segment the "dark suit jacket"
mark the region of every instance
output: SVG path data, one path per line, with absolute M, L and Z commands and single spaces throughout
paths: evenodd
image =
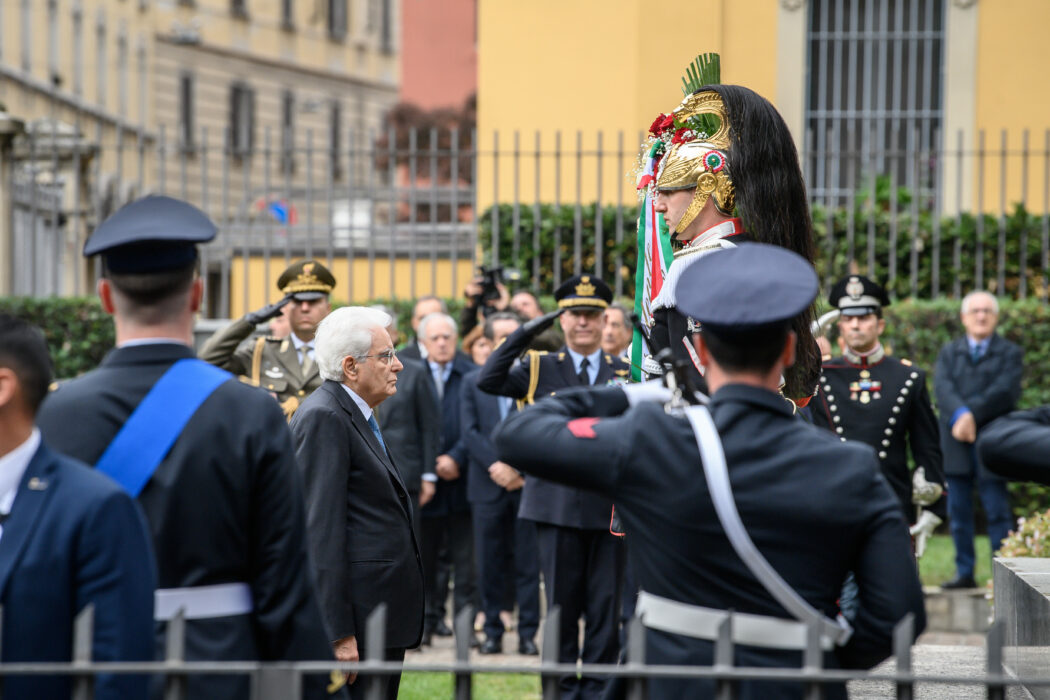
M 467 452 L 461 431 L 461 395 L 465 376 L 475 371 L 477 367 L 468 359 L 457 354 L 453 360 L 451 372 L 445 384 L 440 403 L 440 411 L 442 424 L 441 439 L 438 454 L 446 454 L 456 461 L 460 470 L 460 477 L 452 480 L 438 479 L 435 495 L 421 510 L 422 517 L 444 516 L 453 513 L 470 512 L 466 491 Z M 435 396 L 437 391 L 428 363 L 425 368 Z
M 983 356 L 974 364 L 965 336 L 946 344 L 939 353 L 934 376 L 934 388 L 939 410 L 941 427 L 940 436 L 944 462 L 944 470 L 947 475 L 964 475 L 970 473 L 973 446 L 956 440 L 951 434 L 952 417 L 958 408 L 965 406 L 973 413 L 980 437 L 983 427 L 996 418 L 1013 410 L 1020 395 L 1024 355 L 1018 346 L 994 333 Z M 982 477 L 987 475 L 981 466 Z
M 784 580 L 824 615 L 834 617 L 844 577 L 852 570 L 858 579 L 860 603 L 852 637 L 846 645 L 824 655 L 826 667 L 868 668 L 891 654 L 893 627 L 908 612 L 914 613 L 916 636 L 925 626 L 923 598 L 908 533 L 897 499 L 881 474 L 873 448 L 854 441 L 841 442 L 837 436 L 795 419 L 790 404 L 773 392 L 744 385 L 726 385 L 713 395 L 710 408 L 723 444 L 734 498 L 742 521 L 755 545 Z M 632 408 L 619 388 L 568 391 L 509 418 L 496 430 L 495 439 L 501 458 L 528 473 L 614 498 L 631 543 L 627 551 L 642 590 L 685 603 L 784 618 L 787 614 L 745 566 L 728 541 L 713 506 L 691 426 L 685 417 L 668 415 L 660 403 L 646 401 Z M 711 665 L 713 658 L 712 642 L 648 630 L 646 660 L 653 664 Z M 736 646 L 737 665 L 801 666 L 801 653 Z M 802 697 L 798 685 L 771 683 L 760 690 L 742 682 L 739 698 Z M 714 697 L 711 681 L 693 681 L 677 697 Z M 826 697 L 846 698 L 844 684 L 825 686 Z M 650 692 L 652 697 L 671 697 L 667 693 Z
M 509 495 L 507 491 L 492 480 L 489 475 L 488 467 L 500 459 L 492 439 L 492 433 L 501 422 L 499 402 L 502 398 L 483 392 L 477 385 L 478 372 L 473 372 L 465 378 L 461 396 L 463 441 L 468 455 L 467 478 L 467 498 L 470 503 L 493 503 Z M 508 416 L 517 410 L 513 401 Z
M 297 446 L 297 455 L 305 486 L 308 540 L 317 575 L 316 580 L 322 611 L 333 640 L 356 634 L 361 649 L 368 616 L 380 602 L 387 605 L 387 648 L 406 648 L 418 645 L 422 634 L 424 595 L 421 556 L 411 525 L 411 504 L 408 491 L 399 472 L 375 436 L 356 404 L 340 383 L 328 380 L 302 404 L 290 424 Z
M 160 589 L 244 582 L 251 586 L 254 609 L 250 614 L 187 621 L 187 660 L 327 660 L 333 658 L 309 575 L 301 486 L 296 470 L 294 449 L 284 414 L 270 395 L 232 378 L 217 388 L 195 412 L 137 499 L 152 531 Z M 195 356 L 191 348 L 173 342 L 115 348 L 97 369 L 61 385 L 43 403 L 37 421 L 45 440 L 53 449 L 94 465 L 141 400 L 175 361 Z M 192 676 L 187 685 L 187 697 L 242 697 L 251 691 L 246 676 Z M 306 679 L 304 697 L 327 697 L 327 678 L 317 675 Z M 157 645 L 162 655 L 164 640 L 161 635 Z
M 3 606 L 2 660 L 6 663 L 71 661 L 73 620 L 85 606 L 95 604 L 92 658 L 97 661 L 151 661 L 153 656 L 153 593 L 156 581 L 155 565 L 146 524 L 136 504 L 116 483 L 79 462 L 61 456 L 41 445 L 28 465 L 0 539 L 0 602 Z M 18 698 L 70 698 L 71 682 L 68 676 L 38 675 L 34 676 L 10 676 L 4 679 L 5 696 Z M 101 675 L 94 696 L 101 699 L 146 698 L 149 677 Z
M 977 444 L 978 451 L 987 469 L 998 475 L 1015 480 L 1035 481 L 1050 486 L 1050 406 L 1042 406 L 1031 410 L 1017 411 L 997 419 L 983 429 Z
M 414 336 L 400 349 L 396 351 L 398 356 L 402 360 L 406 358 L 420 362 L 424 362 L 420 353 L 418 338 Z M 469 362 L 472 362 L 471 357 L 461 350 L 457 349 L 455 358 Z
M 435 461 L 439 453 L 441 438 L 441 417 L 432 381 L 428 378 L 429 368 L 420 361 L 402 358 L 399 352 L 404 369 L 397 376 L 397 392 L 377 407 L 376 416 L 389 452 L 410 492 L 419 492 L 423 473 L 433 473 Z
M 567 527 L 604 530 L 610 527 L 612 502 L 607 498 L 594 493 L 553 483 L 542 478 L 527 478 L 523 491 L 519 516 L 526 519 Z M 530 358 L 535 351 L 531 351 L 518 363 L 517 359 L 532 340 L 523 327 L 511 334 L 490 356 L 480 371 L 477 382 L 482 391 L 517 398 L 526 398 L 530 385 Z M 564 389 L 581 385 L 567 347 L 556 353 L 539 353 L 539 374 L 534 393 L 535 398 L 550 396 Z M 602 385 L 617 380 L 626 380 L 630 365 L 618 358 L 603 353 L 594 385 Z

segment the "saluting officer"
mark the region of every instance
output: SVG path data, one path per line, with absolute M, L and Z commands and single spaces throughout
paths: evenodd
M 624 555 L 622 543 L 609 531 L 612 503 L 607 497 L 532 477 L 525 480 L 518 517 L 536 522 L 540 565 L 544 578 L 548 609 L 556 605 L 561 606 L 561 646 L 558 659 L 564 663 L 616 663 L 619 648 L 618 629 Z M 586 275 L 571 278 L 554 291 L 559 310 L 530 321 L 507 337 L 486 361 L 478 375 L 477 385 L 484 392 L 515 398 L 527 405 L 570 387 L 601 385 L 626 381 L 630 366 L 623 360 L 604 353 L 600 347 L 605 313 L 613 297 L 610 287 L 597 277 Z M 597 698 L 604 689 L 605 678 L 570 676 L 561 678 L 562 697 Z M 535 337 L 551 326 L 559 315 L 566 343 L 558 352 L 526 350 Z M 578 621 L 582 614 L 586 621 L 582 654 L 579 646 Z
M 699 441 L 690 422 L 699 408 L 666 403 L 671 393 L 659 382 L 561 393 L 511 417 L 497 428 L 494 439 L 501 459 L 526 472 L 526 483 L 538 477 L 590 490 L 614 501 L 632 541 L 628 553 L 641 587 L 637 609 L 646 627 L 646 662 L 660 665 L 711 666 L 718 629 L 732 609 L 736 665 L 800 668 L 807 637 L 801 619 L 821 625 L 825 667 L 868 668 L 891 654 L 893 626 L 907 613 L 914 613 L 917 633 L 925 627 L 922 592 L 903 517 L 870 446 L 845 442 L 794 417 L 791 405 L 778 394 L 781 374 L 795 359 L 796 340 L 791 320 L 814 301 L 819 283 L 810 262 L 775 245 L 747 244 L 698 259 L 680 278 L 675 295 L 682 311 L 702 324 L 690 341 L 706 369 L 712 425 Z M 649 679 L 649 698 L 715 697 L 713 680 Z M 852 637 L 834 619 L 841 583 L 851 567 L 860 583 L 860 604 Z M 741 680 L 735 697 L 751 700 L 804 697 L 800 682 Z M 754 551 L 729 536 L 716 505 L 735 509 Z M 825 698 L 846 698 L 845 684 L 825 684 Z M 778 583 L 757 563 L 755 552 L 779 574 Z M 724 458 L 720 478 L 706 479 L 708 468 L 718 477 L 716 454 Z M 792 600 L 788 609 L 777 600 Z
M 290 265 L 277 280 L 277 287 L 284 296 L 277 302 L 245 315 L 213 335 L 200 350 L 201 359 L 241 376 L 251 384 L 264 388 L 276 397 L 289 420 L 304 398 L 321 385 L 322 381 L 314 359 L 313 341 L 318 325 L 331 311 L 329 296 L 337 281 L 329 270 L 316 260 L 303 260 Z M 252 333 L 256 325 L 273 319 L 282 313 L 287 313 L 291 332 L 286 338 L 261 337 L 247 348 L 238 350 L 238 346 Z
M 926 372 L 905 359 L 898 359 L 887 355 L 880 341 L 885 325 L 882 309 L 891 302 L 883 287 L 862 275 L 851 275 L 838 281 L 831 289 L 828 301 L 841 312 L 838 326 L 845 346 L 843 355 L 824 362 L 817 400 L 810 402 L 815 424 L 833 431 L 843 439 L 858 440 L 872 446 L 877 452 L 882 472 L 898 497 L 907 520 L 911 523 L 922 517 L 921 538 L 927 536 L 946 516 L 946 498 L 939 498 L 919 517 L 914 501 L 915 481 L 939 485 L 942 492 L 945 483 L 937 424 L 926 385 Z M 909 448 L 917 469 L 923 469 L 923 476 L 914 479 L 908 464 Z
M 213 240 L 217 229 L 204 213 L 183 201 L 152 195 L 125 206 L 99 226 L 85 244 L 84 256 L 103 255 L 103 277 L 97 285 L 103 308 L 114 317 L 117 345 L 97 369 L 64 384 L 46 399 L 37 420 L 44 439 L 53 449 L 93 465 L 137 498 L 151 530 L 157 565 L 156 611 L 159 658 L 163 658 L 163 625 L 181 610 L 186 620 L 185 654 L 188 661 L 279 660 L 331 660 L 333 656 L 313 588 L 306 546 L 304 506 L 291 434 L 279 408 L 267 394 L 239 382 L 229 373 L 196 359 L 192 347 L 192 324 L 204 290 L 197 272 L 197 244 Z M 189 676 L 184 693 L 191 698 L 243 698 L 249 696 L 249 680 L 243 675 Z M 327 678 L 311 675 L 305 683 L 307 698 L 326 697 Z

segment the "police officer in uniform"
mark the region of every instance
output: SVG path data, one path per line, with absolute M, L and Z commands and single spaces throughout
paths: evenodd
M 692 342 L 707 371 L 712 429 L 703 443 L 724 456 L 732 503 L 753 546 L 802 601 L 801 611 L 823 626 L 826 667 L 869 668 L 891 654 L 893 626 L 908 612 L 915 614 L 916 634 L 925 627 L 922 593 L 906 527 L 897 499 L 881 474 L 875 452 L 866 444 L 847 442 L 797 419 L 777 391 L 782 370 L 794 361 L 796 340 L 790 321 L 816 297 L 818 282 L 812 267 L 804 258 L 778 247 L 750 243 L 697 260 L 678 283 L 677 298 L 683 311 L 703 324 Z M 647 663 L 712 666 L 714 641 L 727 610 L 733 609 L 736 666 L 801 667 L 805 636 L 800 615 L 787 611 L 770 592 L 774 584 L 752 572 L 753 558 L 728 538 L 712 500 L 726 492 L 710 487 L 704 472 L 717 461 L 702 458 L 689 413 L 661 382 L 562 393 L 508 419 L 494 434 L 500 457 L 528 474 L 614 498 L 632 542 L 628 553 L 642 589 L 637 607 L 646 627 Z M 650 679 L 650 698 L 715 697 L 713 680 Z M 804 697 L 804 685 L 785 681 L 739 681 L 735 697 L 748 700 Z M 860 604 L 851 637 L 834 619 L 841 583 L 852 567 L 860 584 Z M 845 684 L 823 685 L 826 698 L 846 698 Z
M 55 450 L 93 465 L 114 477 L 137 498 L 151 530 L 158 571 L 155 610 L 158 658 L 163 658 L 165 622 L 181 609 L 186 619 L 185 658 L 194 661 L 259 660 L 329 660 L 333 658 L 312 585 L 305 538 L 304 507 L 291 436 L 282 412 L 269 395 L 193 357 L 192 324 L 204 290 L 197 272 L 197 244 L 213 239 L 217 229 L 204 213 L 183 201 L 152 195 L 125 206 L 97 228 L 85 244 L 84 255 L 103 255 L 103 277 L 97 286 L 103 308 L 114 316 L 117 346 L 95 370 L 62 385 L 45 400 L 37 420 L 44 438 Z M 251 692 L 245 675 L 189 676 L 186 698 L 245 698 Z M 327 697 L 328 678 L 311 674 L 304 683 L 307 698 Z M 124 454 L 117 467 L 148 466 L 131 474 L 107 469 L 115 452 Z M 153 453 L 152 464 L 141 455 Z
M 331 310 L 329 296 L 336 283 L 334 275 L 318 261 L 303 260 L 290 265 L 277 280 L 277 287 L 284 296 L 277 302 L 247 314 L 216 333 L 204 344 L 200 356 L 203 360 L 244 377 L 251 384 L 262 387 L 274 394 L 289 420 L 305 397 L 321 385 L 322 381 L 313 357 L 313 341 L 317 326 Z M 238 349 L 242 342 L 251 335 L 257 325 L 266 322 L 284 312 L 284 307 L 290 304 L 289 317 L 291 332 L 286 338 L 261 337 L 245 349 Z
M 898 359 L 887 355 L 879 339 L 885 328 L 882 309 L 891 302 L 883 287 L 862 275 L 851 275 L 838 281 L 831 289 L 828 301 L 840 311 L 839 329 L 845 344 L 844 355 L 824 362 L 817 398 L 809 404 L 816 425 L 831 430 L 843 439 L 858 440 L 872 446 L 877 452 L 882 472 L 898 497 L 906 519 L 920 527 L 916 530 L 918 551 L 923 541 L 946 516 L 946 498 L 937 498 L 932 504 L 914 503 L 916 486 L 936 485 L 935 490 L 943 493 L 945 483 L 937 422 L 926 386 L 926 373 L 906 359 Z M 908 448 L 917 466 L 914 478 L 908 466 Z M 917 514 L 919 504 L 929 508 Z
M 618 630 L 624 554 L 622 543 L 609 532 L 612 503 L 608 497 L 553 483 L 543 478 L 526 478 L 518 517 L 537 523 L 537 539 L 548 607 L 561 606 L 561 662 L 615 663 L 619 649 Z M 599 278 L 587 275 L 571 277 L 554 292 L 559 310 L 530 321 L 507 337 L 488 359 L 479 372 L 477 386 L 484 392 L 516 398 L 526 405 L 570 387 L 601 385 L 626 381 L 630 365 L 600 350 L 604 313 L 612 299 L 612 290 Z M 569 676 L 561 678 L 562 697 L 597 698 L 604 689 L 605 678 Z M 552 325 L 559 315 L 567 343 L 557 353 L 527 350 L 534 338 Z M 578 643 L 578 621 L 581 615 L 587 619 L 582 654 Z

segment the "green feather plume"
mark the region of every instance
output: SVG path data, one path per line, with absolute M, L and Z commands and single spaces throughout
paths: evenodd
M 721 83 L 720 72 L 720 55 L 716 53 L 705 53 L 697 56 L 691 64 L 686 68 L 686 74 L 682 79 L 684 96 L 688 96 L 706 85 Z M 694 118 L 695 124 L 691 124 L 696 130 L 711 134 L 715 133 L 720 126 L 718 118 L 713 115 L 705 114 Z
M 716 53 L 699 54 L 686 69 L 686 75 L 682 79 L 684 96 L 688 96 L 705 85 L 720 83 L 720 55 Z

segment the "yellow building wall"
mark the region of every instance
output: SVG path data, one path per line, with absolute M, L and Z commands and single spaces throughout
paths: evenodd
M 984 130 L 986 150 L 983 203 L 978 200 L 976 181 L 974 188 L 974 206 L 998 213 L 1000 185 L 1003 172 L 1002 139 L 1005 131 L 1008 154 L 1006 158 L 1006 206 L 1008 210 L 1016 203 L 1025 201 L 1030 211 L 1044 209 L 1044 179 L 1045 153 L 1048 147 L 1047 130 L 1050 125 L 1050 93 L 1042 85 L 1046 65 L 1050 64 L 1050 43 L 1046 39 L 1046 28 L 1050 26 L 1050 3 L 1045 0 L 1000 0 L 977 3 L 978 25 L 976 91 L 976 130 Z M 1034 152 L 1027 164 L 1027 191 L 1023 190 L 1024 160 L 1021 156 L 1025 129 L 1029 132 L 1028 149 Z M 978 147 L 978 135 L 974 134 L 972 145 Z M 956 147 L 954 135 L 948 147 Z M 980 171 L 975 169 L 975 179 L 980 177 Z
M 715 51 L 722 54 L 722 82 L 745 84 L 773 101 L 777 82 L 777 0 L 700 0 L 696 2 L 655 4 L 638 0 L 531 0 L 527 2 L 479 0 L 478 134 L 482 155 L 478 168 L 479 204 L 483 209 L 497 196 L 505 202 L 514 198 L 516 172 L 519 197 L 524 201 L 575 202 L 577 194 L 587 203 L 599 196 L 604 203 L 615 203 L 622 188 L 624 202 L 634 201 L 634 169 L 642 136 L 657 113 L 670 111 L 682 100 L 681 76 L 697 53 Z M 554 151 L 559 130 L 562 154 L 560 188 L 556 188 Z M 540 187 L 536 189 L 536 132 L 541 140 Z M 512 155 L 515 130 L 519 132 L 520 159 L 516 170 Z M 619 133 L 623 134 L 622 160 L 617 158 Z M 494 163 L 495 131 L 498 135 L 499 161 Z M 601 161 L 598 157 L 598 133 L 602 132 Z M 584 155 L 576 157 L 578 143 Z
M 413 268 L 409 258 L 395 258 L 392 265 L 388 257 L 377 256 L 374 263 L 374 278 L 367 258 L 354 258 L 352 267 L 348 266 L 347 258 L 336 256 L 329 267 L 338 282 L 331 295 L 333 300 L 341 303 L 369 305 L 378 299 L 410 299 L 427 294 L 435 294 L 442 297 L 458 297 L 462 292 L 462 287 L 473 277 L 474 271 L 470 258 L 456 260 L 455 267 L 449 259 L 437 260 L 435 266 L 423 256 L 417 259 L 415 270 L 415 294 L 412 285 Z M 230 316 L 237 317 L 281 298 L 276 288 L 276 281 L 287 266 L 282 256 L 270 257 L 268 275 L 266 261 L 261 255 L 247 258 L 238 256 L 232 259 L 230 273 Z M 453 284 L 453 270 L 455 270 L 455 288 Z

